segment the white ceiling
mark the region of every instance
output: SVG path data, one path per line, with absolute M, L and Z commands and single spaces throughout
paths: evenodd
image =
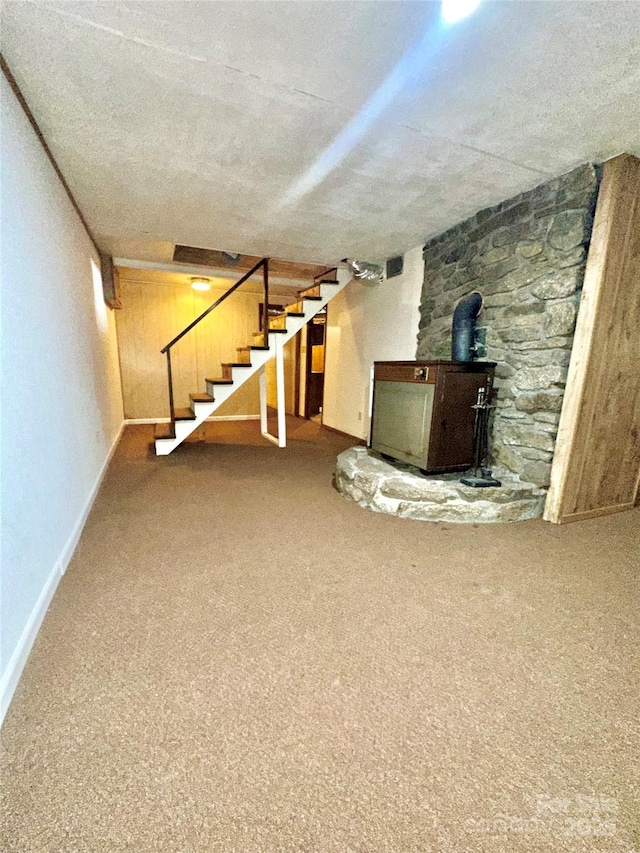
M 605 159 L 623 151 L 640 155 L 640 1 L 604 2 L 484 2 L 470 18 L 445 29 L 436 2 L 179 2 L 4 2 L 2 48 L 6 59 L 98 241 L 116 256 L 161 261 L 171 257 L 172 242 L 310 262 L 331 263 L 345 256 L 376 260 L 404 251 L 481 208 L 515 194 L 586 161 Z

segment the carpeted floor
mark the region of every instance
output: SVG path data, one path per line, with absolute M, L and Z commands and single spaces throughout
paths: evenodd
M 258 423 L 208 425 L 208 442 L 188 444 L 166 459 L 150 455 L 151 427 L 128 427 L 92 512 L 76 554 L 50 608 L 3 727 L 3 853 L 386 853 L 589 851 L 629 853 L 640 848 L 638 769 L 638 594 L 640 510 L 560 528 L 537 521 L 501 526 L 460 526 L 414 522 L 371 513 L 350 503 L 331 488 L 335 455 L 350 442 L 313 424 L 291 420 L 289 448 L 281 451 L 260 439 Z

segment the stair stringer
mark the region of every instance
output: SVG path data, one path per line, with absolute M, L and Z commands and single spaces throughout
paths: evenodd
M 251 350 L 251 364 L 240 367 L 235 366 L 231 368 L 232 385 L 217 385 L 206 383 L 208 393 L 214 398 L 214 402 L 192 402 L 192 409 L 195 415 L 195 420 L 179 420 L 175 422 L 175 438 L 161 438 L 155 439 L 156 456 L 168 455 L 177 447 L 227 400 L 252 376 L 262 369 L 270 359 L 275 357 L 275 339 L 279 338 L 284 345 L 309 322 L 345 287 L 349 280 L 332 284 L 320 284 L 320 300 L 299 299 L 303 305 L 304 317 L 288 316 L 286 334 L 268 333 L 268 350 Z

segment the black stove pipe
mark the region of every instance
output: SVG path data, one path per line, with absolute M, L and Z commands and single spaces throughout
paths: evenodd
M 476 320 L 482 308 L 483 302 L 482 296 L 479 292 L 475 291 L 459 300 L 454 311 L 452 329 L 452 360 L 462 362 L 469 362 L 474 360 L 476 356 Z

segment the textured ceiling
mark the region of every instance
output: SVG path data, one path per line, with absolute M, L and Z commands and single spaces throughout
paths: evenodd
M 446 29 L 441 23 L 438 3 L 402 2 L 15 2 L 3 0 L 3 53 L 100 244 L 116 256 L 169 261 L 174 243 L 328 264 L 346 256 L 377 260 L 405 250 L 485 206 L 529 188 L 584 161 L 605 159 L 623 151 L 640 154 L 640 2 L 484 2 L 470 18 Z

